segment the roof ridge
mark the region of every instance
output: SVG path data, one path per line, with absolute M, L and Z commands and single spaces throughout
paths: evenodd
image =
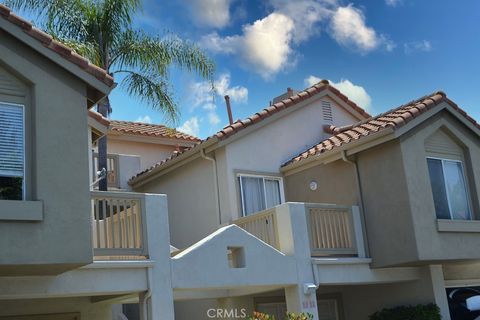
M 434 92 L 396 107 L 365 120 L 360 121 L 349 126 L 345 126 L 343 131 L 336 132 L 331 136 L 321 141 L 292 158 L 283 164 L 282 167 L 286 166 L 294 162 L 298 162 L 311 156 L 319 154 L 352 141 L 358 140 L 365 136 L 378 132 L 388 127 L 395 129 L 402 126 L 420 114 L 425 112 L 443 101 L 447 101 L 454 104 L 443 91 L 436 91 Z M 465 117 L 470 121 L 474 123 L 478 128 L 479 126 L 473 118 Z M 346 140 L 341 138 L 342 133 L 350 138 Z M 455 105 L 458 112 L 465 112 L 461 109 Z M 408 110 L 401 110 L 410 107 Z M 358 136 L 356 139 L 352 138 Z M 399 114 L 400 111 L 404 111 Z M 341 142 L 339 144 L 337 140 Z M 441 96 L 438 98 L 434 97 Z M 414 108 L 417 110 L 412 110 Z
M 160 137 L 176 139 L 184 140 L 197 143 L 202 140 L 195 136 L 178 130 L 178 129 L 169 127 L 163 124 L 152 124 L 148 123 L 131 121 L 121 120 L 110 120 L 110 125 L 109 130 L 129 134 L 134 134 L 152 137 Z
M 172 128 L 167 126 L 163 124 L 148 123 L 146 122 L 135 121 L 121 120 L 112 119 L 109 121 L 114 122 L 122 123 L 137 124 L 152 126 L 155 126 L 162 127 L 178 131 L 176 128 Z
M 223 140 L 243 129 L 273 115 L 282 110 L 293 106 L 300 102 L 310 98 L 323 91 L 328 89 L 354 110 L 366 118 L 372 117 L 365 110 L 352 101 L 346 96 L 342 94 L 339 90 L 333 87 L 328 80 L 324 79 L 305 89 L 291 96 L 262 109 L 250 116 L 244 119 L 240 119 L 226 126 L 214 134 L 200 141 L 196 145 L 174 154 L 149 168 L 139 173 L 130 180 L 131 181 L 171 160 L 201 144 L 202 144 L 209 140 L 214 139 Z
M 73 49 L 56 40 L 50 35 L 38 28 L 28 21 L 17 15 L 12 12 L 11 9 L 0 3 L 0 17 L 22 29 L 22 31 L 39 42 L 40 44 L 54 52 L 66 60 L 74 64 L 104 83 L 110 87 L 114 85 L 114 79 L 107 71 L 93 64 L 89 60 L 75 52 Z

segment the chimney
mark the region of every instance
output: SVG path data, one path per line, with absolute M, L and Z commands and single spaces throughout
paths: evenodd
M 233 124 L 233 118 L 231 108 L 230 101 L 230 97 L 227 95 L 225 95 L 226 106 L 228 114 L 229 119 L 229 123 L 230 125 Z
M 287 96 L 289 99 L 292 95 L 293 96 L 294 93 L 292 88 L 288 87 L 287 90 Z

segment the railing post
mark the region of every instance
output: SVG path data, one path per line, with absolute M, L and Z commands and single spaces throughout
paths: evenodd
M 154 265 L 149 273 L 149 293 L 150 297 L 146 302 L 151 320 L 157 319 L 168 320 L 174 320 L 174 313 L 173 292 L 171 280 L 170 247 L 170 240 L 168 216 L 167 199 L 165 195 L 145 194 L 145 199 L 144 203 L 145 211 L 144 231 L 146 231 L 148 247 L 148 253 L 150 260 L 154 261 Z
M 287 203 L 277 207 L 277 213 L 278 231 L 281 236 L 279 240 L 280 251 L 295 258 L 297 266 L 297 276 L 298 282 L 296 286 L 285 288 L 285 292 L 287 307 L 288 311 L 297 313 L 304 312 L 311 313 L 314 320 L 319 320 L 317 307 L 316 290 L 306 292 L 305 288 L 309 286 L 314 286 L 316 285 L 312 267 L 307 216 L 306 208 L 304 204 L 300 203 Z
M 357 251 L 357 254 L 359 258 L 366 258 L 367 256 L 366 252 L 365 241 L 362 223 L 362 220 L 359 207 L 357 206 L 352 206 L 351 210 L 353 222 L 355 238 Z

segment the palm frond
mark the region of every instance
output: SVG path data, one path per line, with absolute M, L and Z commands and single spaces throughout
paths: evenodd
M 174 100 L 169 83 L 167 79 L 148 72 L 118 71 L 118 73 L 126 73 L 126 77 L 122 80 L 120 85 L 126 90 L 129 95 L 137 97 L 140 100 L 150 105 L 151 107 L 160 111 L 165 115 L 167 121 L 173 124 L 177 124 L 180 114 L 177 105 Z
M 92 63 L 96 65 L 101 65 L 101 60 L 98 49 L 95 44 L 88 42 L 82 42 L 72 39 L 68 39 L 56 38 L 61 42 L 72 49 L 78 54 L 88 59 Z
M 136 69 L 154 68 L 162 77 L 168 75 L 168 66 L 174 65 L 191 72 L 195 72 L 200 76 L 207 79 L 212 80 L 215 70 L 215 65 L 199 47 L 189 42 L 183 41 L 176 37 L 170 36 L 166 38 L 152 37 L 140 31 L 134 31 L 129 29 L 123 33 L 118 44 L 112 54 L 112 64 L 119 69 L 129 68 Z

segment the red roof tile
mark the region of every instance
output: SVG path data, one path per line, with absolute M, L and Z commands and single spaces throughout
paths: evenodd
M 88 73 L 89 73 L 110 87 L 114 85 L 113 77 L 104 70 L 95 65 L 91 64 L 88 60 L 75 53 L 72 49 L 55 40 L 49 35 L 37 28 L 33 27 L 31 23 L 24 19 L 12 13 L 10 9 L 0 3 L 0 17 L 9 22 L 19 27 L 28 35 L 36 40 L 45 47 L 49 49 L 70 62 L 76 65 Z
M 321 80 L 320 82 L 290 97 L 276 103 L 262 110 L 243 120 L 238 120 L 232 124 L 225 127 L 221 130 L 213 135 L 201 141 L 199 144 L 202 144 L 212 139 L 224 140 L 238 132 L 275 114 L 285 109 L 287 109 L 296 105 L 300 102 L 310 97 L 312 97 L 328 89 L 339 98 L 354 110 L 364 117 L 367 118 L 372 117 L 365 110 L 350 100 L 337 89 L 329 84 L 328 80 Z M 132 181 L 145 174 L 152 171 L 173 159 L 195 147 L 195 146 L 173 154 L 168 158 L 163 160 L 150 168 L 139 173 L 130 180 Z
M 110 120 L 110 125 L 109 130 L 114 132 L 118 132 L 122 133 L 155 137 L 170 138 L 184 140 L 194 142 L 199 142 L 202 140 L 194 136 L 189 135 L 171 128 L 161 125 L 126 121 Z
M 321 154 L 354 141 L 360 140 L 364 137 L 381 131 L 390 128 L 396 129 L 401 127 L 423 113 L 431 109 L 443 101 L 447 101 L 455 110 L 464 115 L 466 119 L 480 129 L 480 126 L 474 119 L 470 117 L 452 101 L 446 97 L 445 93 L 439 91 L 386 112 L 377 116 L 358 123 L 354 125 L 341 128 L 337 128 L 332 126 L 328 128 L 329 132 L 334 133 L 331 137 L 306 150 L 293 158 L 282 165 L 282 167 L 298 162 L 316 155 Z

